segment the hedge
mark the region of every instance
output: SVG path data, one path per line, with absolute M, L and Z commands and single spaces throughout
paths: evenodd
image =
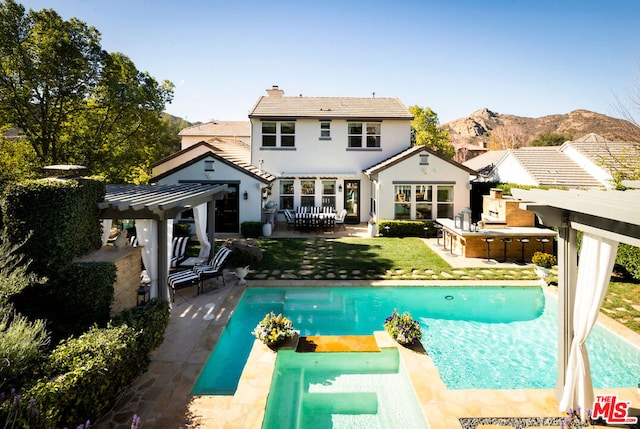
M 159 346 L 169 320 L 169 306 L 167 301 L 154 299 L 144 307 L 136 307 L 122 313 L 105 329 L 94 327 L 84 334 L 76 338 L 70 338 L 60 343 L 48 357 L 45 366 L 45 376 L 24 392 L 20 413 L 24 421 L 31 415 L 33 407 L 39 411 L 39 423 L 30 428 L 63 427 L 74 427 L 87 421 L 95 421 L 107 410 L 113 406 L 118 395 L 138 376 L 146 369 L 151 351 Z M 7 413 L 12 409 L 11 398 L 7 398 L 0 405 L 0 418 L 9 419 Z
M 434 221 L 414 221 L 392 220 L 381 220 L 378 224 L 378 231 L 379 235 L 387 237 L 436 237 L 436 230 L 434 225 Z
M 102 201 L 106 193 L 106 187 L 103 182 L 87 179 L 75 180 L 33 180 L 15 183 L 8 187 L 3 203 L 3 223 L 7 238 L 13 244 L 20 244 L 26 241 L 23 250 L 33 262 L 31 266 L 36 273 L 46 276 L 54 275 L 71 262 L 74 258 L 88 253 L 101 247 L 101 238 L 102 230 L 97 202 Z

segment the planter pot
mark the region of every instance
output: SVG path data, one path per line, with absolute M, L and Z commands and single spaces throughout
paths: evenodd
M 534 269 L 535 273 L 537 274 L 539 278 L 544 279 L 549 276 L 550 270 L 551 269 L 543 267 L 537 266 L 535 266 Z
M 368 226 L 368 236 L 371 237 L 376 237 L 378 232 L 377 228 L 377 224 L 373 224 L 369 223 Z
M 270 223 L 267 223 L 263 224 L 263 236 L 267 237 L 271 236 L 272 232 L 272 226 Z
M 246 284 L 246 282 L 245 278 L 249 271 L 250 266 L 247 266 L 243 267 L 236 267 L 235 269 L 235 273 L 238 279 L 238 285 L 242 285 Z

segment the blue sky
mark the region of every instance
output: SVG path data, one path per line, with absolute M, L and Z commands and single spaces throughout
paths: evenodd
M 640 77 L 640 0 L 587 0 L 403 1 L 339 1 L 262 1 L 76 0 L 30 0 L 20 2 L 28 9 L 53 8 L 65 19 L 76 17 L 101 31 L 103 49 L 128 55 L 140 70 L 147 71 L 158 80 L 168 79 L 175 84 L 174 100 L 165 110 L 190 121 L 242 120 L 264 90 L 276 84 L 288 95 L 369 97 L 374 91 L 377 97 L 397 97 L 406 105 L 431 106 L 443 124 L 485 107 L 495 112 L 531 117 L 567 113 L 578 108 L 619 117 L 618 99 L 627 104 Z

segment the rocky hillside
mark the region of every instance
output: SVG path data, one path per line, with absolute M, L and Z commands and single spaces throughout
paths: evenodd
M 635 137 L 629 122 L 586 110 L 576 110 L 566 114 L 551 115 L 538 118 L 530 118 L 492 112 L 485 107 L 472 113 L 468 117 L 455 120 L 441 125 L 442 128 L 446 129 L 450 132 L 453 144 L 468 143 L 477 145 L 488 144 L 492 131 L 500 127 L 505 127 L 518 132 L 524 134 L 523 142 L 525 146 L 541 133 L 553 133 L 571 136 L 574 140 L 590 133 L 596 133 L 611 141 L 636 141 L 638 137 Z

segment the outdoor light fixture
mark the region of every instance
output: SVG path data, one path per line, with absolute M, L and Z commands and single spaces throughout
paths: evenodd
M 341 184 L 340 186 L 339 184 L 338 188 L 338 192 L 342 192 L 343 189 Z
M 248 192 L 245 190 L 243 194 L 243 198 L 244 200 L 248 200 Z

